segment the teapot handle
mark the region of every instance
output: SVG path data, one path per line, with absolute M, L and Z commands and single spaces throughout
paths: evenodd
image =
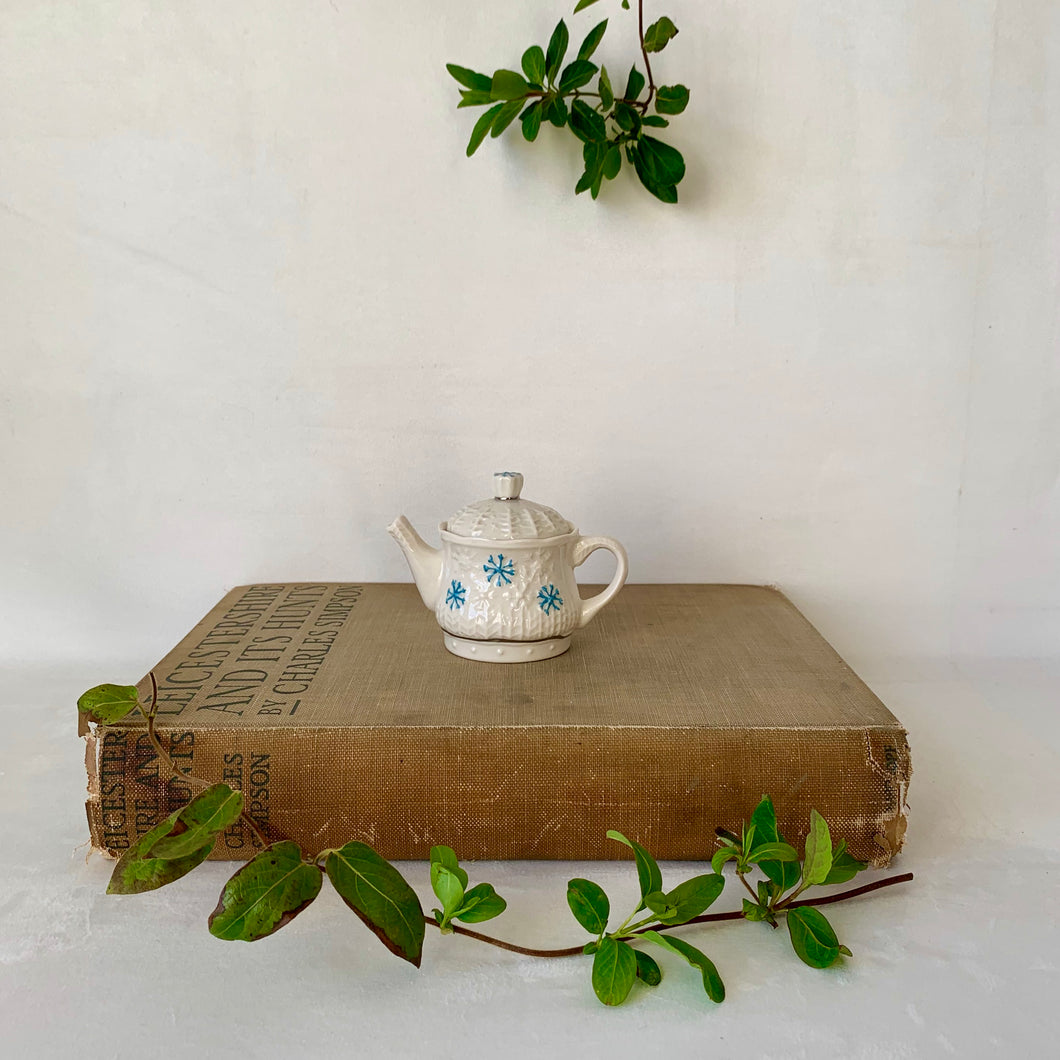
M 624 547 L 615 539 L 604 536 L 580 537 L 573 548 L 573 566 L 580 566 L 590 554 L 599 549 L 607 549 L 615 555 L 617 563 L 617 569 L 609 585 L 600 593 L 582 602 L 582 609 L 578 629 L 586 626 L 603 606 L 615 596 L 625 583 L 628 572 L 628 558 Z

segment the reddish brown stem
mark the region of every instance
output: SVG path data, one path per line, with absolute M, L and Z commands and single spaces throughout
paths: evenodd
M 638 31 L 642 55 L 646 69 L 648 84 L 648 95 L 643 105 L 643 112 L 646 113 L 656 91 L 648 53 L 645 46 L 644 25 L 643 0 L 638 0 Z
M 161 741 L 156 731 L 155 724 L 158 689 L 157 683 L 153 670 L 149 673 L 152 689 L 151 700 L 146 710 L 138 704 L 141 713 L 145 719 L 149 739 L 156 752 L 172 774 L 174 778 L 190 782 L 205 788 L 209 786 L 208 782 L 181 771 L 172 760 L 167 750 Z
M 467 936 L 505 950 L 529 956 L 548 958 L 555 958 L 579 955 L 584 952 L 584 945 L 555 949 L 539 949 L 521 946 L 451 923 L 451 927 L 454 933 Z M 788 909 L 804 906 L 816 906 L 836 903 L 893 885 L 913 881 L 913 873 L 905 873 L 879 880 L 839 893 L 815 899 L 792 902 Z M 723 913 L 705 914 L 675 926 L 656 925 L 643 928 L 633 933 L 638 934 L 649 929 L 663 932 L 691 925 L 744 919 L 742 910 Z M 425 923 L 438 927 L 434 918 L 424 914 Z
M 757 904 L 759 900 L 758 897 L 747 881 L 743 872 L 737 872 L 737 875 L 741 883 L 750 895 L 752 901 Z
M 152 670 L 149 674 L 152 688 L 151 703 L 145 712 L 141 705 L 140 710 L 146 721 L 148 737 L 160 758 L 167 766 L 173 777 L 204 789 L 211 786 L 209 782 L 192 774 L 181 771 L 173 761 L 155 730 L 155 725 L 158 685 Z M 240 816 L 263 848 L 269 846 L 269 841 L 263 834 L 251 817 L 243 811 Z

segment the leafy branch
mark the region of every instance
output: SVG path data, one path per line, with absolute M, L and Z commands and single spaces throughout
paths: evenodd
M 816 906 L 841 901 L 913 879 L 906 873 L 811 901 L 799 897 L 812 887 L 847 882 L 867 866 L 850 855 L 843 841 L 833 846 L 827 822 L 813 810 L 802 857 L 779 833 L 772 801 L 764 797 L 738 835 L 720 829 L 711 873 L 697 875 L 667 890 L 657 861 L 644 846 L 613 830 L 606 835 L 632 851 L 641 895 L 625 919 L 611 928 L 611 903 L 605 891 L 592 880 L 577 878 L 568 882 L 567 902 L 576 920 L 591 936 L 586 944 L 560 949 L 532 949 L 486 935 L 463 925 L 491 920 L 505 911 L 507 904 L 490 883 L 469 884 L 469 875 L 450 846 L 437 845 L 430 851 L 430 883 L 441 906 L 426 916 L 415 891 L 398 870 L 370 846 L 358 840 L 308 856 L 298 844 L 284 838 L 270 843 L 243 810 L 243 794 L 224 783 L 213 784 L 176 769 L 154 729 L 158 690 L 152 673 L 150 702 L 141 703 L 135 686 L 99 685 L 80 696 L 78 709 L 96 724 L 115 724 L 137 710 L 146 721 L 152 742 L 175 776 L 200 788 L 187 804 L 159 822 L 136 841 L 116 863 L 107 891 L 112 894 L 137 894 L 173 883 L 205 861 L 219 836 L 242 816 L 264 847 L 227 880 L 207 926 L 217 939 L 257 942 L 285 926 L 316 900 L 326 876 L 345 903 L 390 952 L 419 968 L 427 925 L 527 956 L 546 958 L 591 955 L 591 984 L 596 995 L 607 1006 L 623 1003 L 637 981 L 653 988 L 664 975 L 654 956 L 636 946 L 642 942 L 683 959 L 700 973 L 707 998 L 720 1004 L 726 988 L 714 963 L 701 949 L 669 933 L 680 927 L 737 919 L 769 923 L 774 929 L 783 915 L 794 951 L 806 964 L 822 969 L 851 954 Z M 738 912 L 706 913 L 725 889 L 724 865 L 733 860 L 736 877 L 750 896 Z M 753 886 L 747 877 L 756 868 L 765 876 Z
M 846 883 L 867 866 L 851 856 L 843 839 L 834 848 L 827 823 L 816 810 L 811 810 L 810 827 L 801 861 L 797 851 L 779 833 L 772 800 L 767 796 L 759 803 L 739 837 L 722 829 L 717 830 L 720 846 L 712 858 L 712 868 L 719 873 L 727 861 L 734 860 L 737 878 L 751 897 L 743 899 L 743 916 L 748 920 L 767 923 L 776 929 L 779 915 L 784 915 L 793 949 L 805 963 L 818 968 L 830 967 L 841 955 L 851 956 L 851 951 L 839 941 L 830 923 L 813 903 L 795 900 L 812 886 Z M 753 866 L 765 875 L 753 888 L 746 877 Z
M 588 190 L 595 201 L 605 180 L 613 180 L 621 170 L 623 158 L 632 166 L 643 186 L 664 203 L 678 202 L 677 187 L 686 173 L 681 152 L 646 132 L 645 128 L 666 128 L 669 117 L 684 112 L 689 100 L 689 90 L 682 84 L 656 86 L 649 54 L 661 52 L 679 31 L 665 15 L 645 29 L 643 0 L 638 0 L 638 42 L 645 73 L 633 64 L 621 95 L 617 95 L 606 67 L 591 61 L 607 30 L 607 18 L 589 30 L 573 60 L 565 64 L 570 40 L 568 26 L 560 19 L 545 49 L 534 43 L 522 55 L 521 72 L 502 68 L 489 75 L 449 62 L 446 69 L 461 86 L 459 107 L 488 107 L 475 124 L 466 152 L 470 158 L 488 136 L 498 138 L 518 116 L 525 140 L 534 142 L 545 120 L 559 128 L 567 128 L 582 144 L 584 170 L 575 187 L 576 195 Z M 573 11 L 577 13 L 598 0 L 579 0 Z M 596 79 L 595 91 L 585 89 Z M 629 0 L 622 0 L 622 8 L 629 9 Z

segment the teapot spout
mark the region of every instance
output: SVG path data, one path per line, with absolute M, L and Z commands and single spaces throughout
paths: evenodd
M 415 530 L 405 516 L 401 515 L 394 520 L 387 530 L 402 549 L 424 604 L 433 612 L 440 596 L 442 576 L 442 556 L 441 551 L 428 545 Z

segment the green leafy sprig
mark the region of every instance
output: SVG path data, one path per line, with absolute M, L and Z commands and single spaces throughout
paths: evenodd
M 559 949 L 533 949 L 483 934 L 465 925 L 494 919 L 506 910 L 506 902 L 488 882 L 468 887 L 469 876 L 450 846 L 433 846 L 430 855 L 430 885 L 442 906 L 425 915 L 415 890 L 394 866 L 366 843 L 356 841 L 309 856 L 290 839 L 269 840 L 244 810 L 242 794 L 223 783 L 212 784 L 177 769 L 155 731 L 157 687 L 152 673 L 150 703 L 141 703 L 136 686 L 100 685 L 79 697 L 78 709 L 94 723 L 115 724 L 136 710 L 144 717 L 153 746 L 175 776 L 199 789 L 184 806 L 155 824 L 124 853 L 113 870 L 107 893 L 138 894 L 175 882 L 206 860 L 219 836 L 242 817 L 262 848 L 228 879 L 208 923 L 211 934 L 222 940 L 253 942 L 268 937 L 294 919 L 317 898 L 326 876 L 345 903 L 390 952 L 419 968 L 427 924 L 523 955 L 546 958 L 591 955 L 591 985 L 598 999 L 609 1006 L 624 1002 L 637 981 L 654 988 L 664 978 L 660 964 L 637 944 L 642 942 L 683 959 L 700 973 L 707 998 L 720 1004 L 726 988 L 714 963 L 701 950 L 670 932 L 679 927 L 736 919 L 767 922 L 776 928 L 779 916 L 785 916 L 793 949 L 806 964 L 823 969 L 849 953 L 817 907 L 912 879 L 908 873 L 809 901 L 798 897 L 813 886 L 847 882 L 866 866 L 852 857 L 842 841 L 833 846 L 826 821 L 813 810 L 802 857 L 779 833 L 774 808 L 768 796 L 761 800 L 739 836 L 721 829 L 711 873 L 695 876 L 666 891 L 658 863 L 644 846 L 613 830 L 606 835 L 632 850 L 641 894 L 629 916 L 611 929 L 610 899 L 598 884 L 579 877 L 568 882 L 567 901 L 576 920 L 593 937 L 585 944 Z M 724 868 L 732 860 L 737 877 L 751 897 L 739 912 L 705 913 L 725 889 Z M 756 868 L 766 876 L 753 889 L 747 877 Z
M 80 696 L 77 703 L 79 711 L 92 723 L 112 725 L 136 711 L 144 719 L 151 744 L 172 775 L 183 783 L 203 790 L 185 807 L 159 823 L 130 848 L 120 860 L 108 888 L 109 893 L 137 893 L 179 879 L 208 856 L 218 835 L 238 819 L 244 822 L 260 846 L 268 847 L 268 841 L 251 816 L 244 812 L 242 795 L 221 784 L 213 785 L 177 767 L 157 735 L 156 728 L 158 688 L 154 672 L 149 675 L 151 694 L 148 704 L 141 702 L 137 686 L 106 683 L 93 687 Z M 157 875 L 161 882 L 148 885 Z
M 459 864 L 455 852 L 449 846 L 433 846 L 430 852 L 430 878 L 433 891 L 442 903 L 442 908 L 433 910 L 436 922 L 443 933 L 452 933 L 451 921 L 455 919 L 468 923 L 484 922 L 500 915 L 506 908 L 506 902 L 489 883 L 479 883 L 467 891 L 468 874 Z
M 810 826 L 801 862 L 797 850 L 779 834 L 774 806 L 768 795 L 760 802 L 739 837 L 723 829 L 716 830 L 720 846 L 712 858 L 713 871 L 720 872 L 726 862 L 733 859 L 737 877 L 751 897 L 743 900 L 743 915 L 747 920 L 778 926 L 778 916 L 785 916 L 791 942 L 796 953 L 805 963 L 817 968 L 829 968 L 841 955 L 850 956 L 852 952 L 840 942 L 826 917 L 808 901 L 796 902 L 798 897 L 812 886 L 846 883 L 868 865 L 852 857 L 842 840 L 833 848 L 827 821 L 815 810 L 811 810 Z M 755 866 L 766 876 L 752 887 L 746 876 Z
M 633 948 L 630 941 L 642 938 L 681 956 L 701 971 L 705 993 L 711 1000 L 719 1003 L 724 1000 L 725 988 L 714 964 L 704 953 L 683 940 L 666 937 L 656 930 L 685 924 L 700 916 L 722 893 L 725 881 L 719 873 L 693 877 L 664 893 L 661 870 L 652 855 L 641 845 L 612 830 L 606 836 L 631 848 L 636 862 L 641 896 L 633 911 L 612 932 L 607 930 L 610 917 L 610 901 L 602 888 L 591 880 L 576 878 L 568 882 L 567 903 L 579 924 L 597 937 L 585 945 L 583 952 L 593 956 L 592 985 L 597 997 L 606 1005 L 617 1005 L 625 1000 L 638 978 L 647 986 L 657 986 L 662 978 L 661 968 L 649 954 Z
M 449 62 L 448 71 L 461 86 L 458 108 L 487 106 L 473 128 L 466 152 L 470 158 L 488 137 L 497 138 L 519 117 L 524 139 L 534 142 L 544 122 L 569 130 L 581 142 L 584 170 L 575 187 L 576 195 L 588 190 L 595 201 L 605 180 L 614 180 L 626 159 L 645 188 L 664 203 L 678 202 L 677 186 L 686 174 L 682 153 L 644 130 L 668 127 L 669 117 L 683 112 L 689 103 L 689 89 L 681 84 L 656 86 L 649 56 L 662 51 L 679 31 L 666 15 L 644 28 L 643 0 L 638 0 L 638 35 L 644 73 L 634 61 L 621 94 L 617 93 L 606 67 L 591 61 L 607 30 L 607 18 L 589 30 L 573 59 L 568 62 L 569 30 L 563 19 L 558 22 L 545 49 L 534 43 L 523 52 L 520 71 L 502 68 L 489 75 Z M 598 0 L 579 0 L 573 11 L 577 13 Z

